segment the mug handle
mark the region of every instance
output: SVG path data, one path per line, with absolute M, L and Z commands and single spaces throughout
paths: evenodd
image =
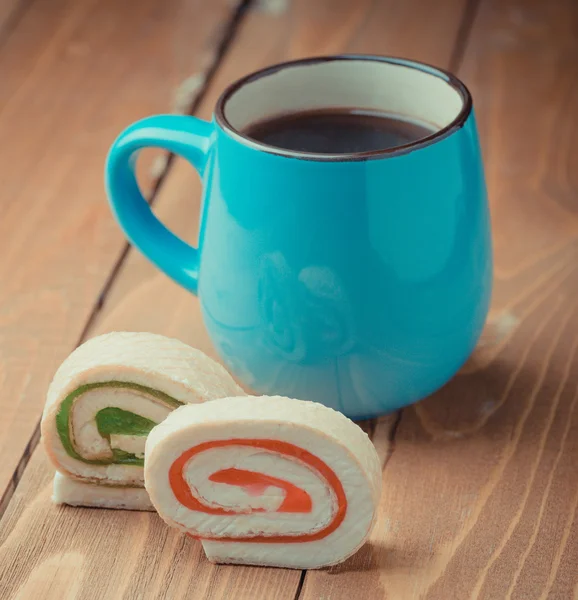
M 199 264 L 199 251 L 180 239 L 158 220 L 140 191 L 135 174 L 136 159 L 139 151 L 147 147 L 157 147 L 179 155 L 188 160 L 202 177 L 206 163 L 214 129 L 212 124 L 192 116 L 160 115 L 143 119 L 133 124 L 123 131 L 113 144 L 107 157 L 105 173 L 106 189 L 112 211 L 128 239 L 146 257 L 161 270 L 189 291 L 197 295 Z

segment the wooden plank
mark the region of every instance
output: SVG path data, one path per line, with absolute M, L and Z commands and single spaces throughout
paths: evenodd
M 11 26 L 18 18 L 18 13 L 24 11 L 26 7 L 25 4 L 25 0 L 0 0 L 0 45 L 2 42 L 5 35 L 7 35 Z
M 114 546 L 94 531 L 95 525 L 108 519 L 110 512 L 53 508 L 48 501 L 48 490 L 52 469 L 44 463 L 40 448 L 26 471 L 3 521 L 4 532 L 0 536 L 0 564 L 10 565 L 5 596 L 11 598 L 25 590 L 30 581 L 44 585 L 43 594 L 58 596 L 58 584 L 46 583 L 48 572 L 55 582 L 66 581 L 77 560 L 86 566 L 103 562 L 105 569 L 91 572 L 73 594 L 74 598 L 89 598 L 91 586 L 99 586 L 102 573 L 106 572 L 106 590 L 122 590 L 126 597 L 216 598 L 293 600 L 300 582 L 300 571 L 212 566 L 199 554 L 199 548 L 161 525 L 157 516 L 127 513 L 114 518 L 115 539 L 123 542 L 114 562 L 106 554 Z M 368 51 L 408 55 L 443 64 L 449 60 L 463 9 L 463 1 L 453 0 L 434 12 L 429 3 L 416 0 L 400 3 L 388 0 L 358 2 L 326 0 L 313 3 L 301 1 L 291 4 L 289 13 L 259 10 L 251 12 L 241 25 L 238 36 L 199 110 L 199 115 L 207 119 L 220 92 L 228 83 L 246 73 L 270 63 L 300 56 L 343 51 Z M 159 273 L 137 253 L 131 251 L 107 297 L 90 335 L 111 330 L 147 330 L 176 336 L 214 355 L 201 321 L 197 300 Z M 198 178 L 189 165 L 179 160 L 161 187 L 155 210 L 172 229 L 187 240 L 194 241 L 196 236 L 200 190 Z M 421 10 L 425 17 L 421 38 L 413 17 Z M 183 565 L 188 575 L 167 569 L 172 564 Z M 42 531 L 43 543 L 31 533 L 40 527 Z M 68 542 L 60 541 L 61 531 L 68 531 Z M 170 581 L 171 591 L 163 593 L 164 581 Z M 412 37 L 399 32 L 401 27 L 412 31 Z M 112 525 L 107 521 L 104 535 L 109 535 Z M 387 436 L 389 428 L 383 425 L 380 431 Z M 142 567 L 144 560 L 155 569 Z M 146 547 L 148 555 L 137 549 Z M 163 576 L 154 574 L 160 567 Z
M 578 316 L 575 299 L 578 288 L 578 216 L 576 208 L 578 157 L 575 141 L 578 118 L 578 5 L 572 0 L 546 4 L 537 0 L 491 0 L 482 4 L 460 74 L 472 89 L 484 147 L 493 218 L 496 259 L 496 289 L 492 316 L 479 348 L 461 374 L 443 390 L 413 408 L 404 410 L 396 435 L 395 448 L 385 470 L 381 519 L 370 544 L 359 557 L 330 572 L 307 576 L 301 598 L 350 598 L 355 590 L 380 590 L 381 597 L 400 599 L 568 599 L 578 597 L 578 478 L 578 369 L 576 360 Z M 386 437 L 378 425 L 375 440 L 379 448 Z
M 2 202 L 0 225 L 0 412 L 0 497 L 10 493 L 10 482 L 39 418 L 48 384 L 57 366 L 75 345 L 111 270 L 125 244 L 107 206 L 103 188 L 103 166 L 108 146 L 127 122 L 151 113 L 169 109 L 182 81 L 196 73 L 205 73 L 215 59 L 221 25 L 230 18 L 234 7 L 230 1 L 203 2 L 143 0 L 135 3 L 110 0 L 35 0 L 0 49 L 0 151 Z M 149 189 L 153 177 L 147 176 L 144 184 Z M 143 160 L 150 166 L 154 153 Z

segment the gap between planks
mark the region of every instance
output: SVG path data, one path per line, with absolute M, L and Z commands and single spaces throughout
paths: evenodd
M 201 85 L 186 107 L 185 114 L 191 115 L 195 113 L 211 85 L 221 63 L 234 40 L 235 35 L 253 0 L 241 0 L 225 26 L 212 61 L 206 71 Z M 0 501 L 0 520 L 1 520 L 29 462 L 40 440 L 40 424 L 41 418 L 39 418 L 28 442 Z M 127 242 L 120 253 L 92 308 L 76 344 L 75 348 L 82 344 L 96 319 L 103 308 L 107 296 L 118 274 L 128 255 L 131 245 Z M 160 172 L 157 176 L 147 199 L 152 207 L 163 183 L 169 174 L 173 163 L 174 154 L 170 153 Z M 23 0 L 21 4 L 12 12 L 6 26 L 13 28 L 34 0 Z M 6 32 L 0 26 L 0 49 Z
M 457 33 L 453 51 L 448 63 L 448 68 L 450 72 L 457 75 L 465 55 L 468 43 L 470 39 L 476 17 L 479 11 L 481 0 L 468 0 L 465 6 L 460 26 Z

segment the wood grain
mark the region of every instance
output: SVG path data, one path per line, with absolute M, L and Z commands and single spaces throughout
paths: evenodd
M 576 190 L 577 57 L 577 6 L 572 0 L 548 4 L 538 1 L 490 0 L 482 4 L 460 74 L 473 90 L 483 142 L 493 217 L 496 258 L 496 289 L 492 316 L 480 347 L 457 379 L 433 397 L 403 412 L 391 457 L 384 451 L 392 428 L 391 419 L 378 423 L 373 438 L 385 466 L 381 518 L 369 544 L 342 567 L 307 574 L 299 598 L 394 598 L 570 599 L 577 596 L 578 511 L 578 427 L 577 318 L 574 298 L 577 287 Z M 165 529 L 154 515 L 119 514 L 52 508 L 47 499 L 51 471 L 37 450 L 3 520 L 0 541 L 0 597 L 38 597 L 215 598 L 294 598 L 300 578 L 293 572 L 259 569 L 214 568 L 203 559 L 198 548 Z M 425 24 L 444 23 L 437 11 L 407 3 L 356 3 L 332 4 L 294 3 L 287 14 L 255 12 L 245 21 L 231 55 L 224 63 L 199 113 L 206 117 L 221 87 L 244 72 L 289 56 L 346 50 L 402 53 L 441 64 L 453 53 L 448 23 L 459 23 L 460 8 L 452 3 L 442 30 L 424 33 L 424 54 L 419 54 L 419 30 L 404 36 L 422 14 Z M 131 251 L 90 334 L 111 329 L 144 329 L 175 335 L 211 351 L 194 300 Z M 179 162 L 160 190 L 157 214 L 188 240 L 195 238 L 199 185 L 190 167 Z M 108 596 L 95 596 L 104 584 Z
M 577 191 L 578 155 L 575 139 L 578 128 L 578 5 L 571 0 L 552 3 L 493 0 L 481 4 L 460 74 L 472 90 L 483 142 L 494 229 L 496 276 L 493 312 L 477 351 L 458 377 L 440 392 L 412 408 L 404 410 L 395 438 L 395 448 L 384 472 L 382 517 L 369 546 L 348 564 L 327 573 L 308 574 L 301 598 L 349 598 L 356 590 L 379 590 L 382 597 L 397 599 L 543 599 L 568 600 L 578 597 L 578 478 L 578 371 L 576 359 L 578 320 L 575 298 L 578 287 Z M 378 424 L 374 440 L 378 447 L 385 434 Z
M 35 0 L 0 47 L 0 162 L 1 168 L 0 271 L 0 407 L 3 416 L 0 422 L 0 497 L 10 493 L 12 477 L 38 421 L 47 386 L 57 366 L 73 348 L 125 243 L 111 215 L 104 196 L 102 171 L 107 149 L 120 130 L 133 120 L 154 112 L 170 110 L 177 90 L 190 75 L 205 73 L 215 59 L 221 28 L 235 9 L 230 1 L 190 2 L 185 0 L 125 2 L 110 0 Z M 144 156 L 143 183 L 150 190 L 153 177 L 145 177 L 153 155 Z
M 56 508 L 47 501 L 52 470 L 45 462 L 40 448 L 25 473 L 3 521 L 3 532 L 0 538 L 0 565 L 6 565 L 6 592 L 1 597 L 13 598 L 41 584 L 46 598 L 57 597 L 74 566 L 81 563 L 82 584 L 74 588 L 72 598 L 91 598 L 91 591 L 106 574 L 106 597 L 147 598 L 216 598 L 293 600 L 298 591 L 301 575 L 300 571 L 214 567 L 205 560 L 198 547 L 160 524 L 157 516 L 127 513 L 109 518 L 110 512 Z M 449 60 L 465 3 L 452 0 L 444 4 L 443 10 L 433 10 L 429 3 L 414 0 L 401 4 L 393 1 L 359 2 L 325 0 L 313 3 L 303 1 L 292 3 L 288 12 L 254 10 L 242 23 L 234 43 L 222 64 L 199 110 L 199 115 L 208 119 L 219 93 L 228 83 L 246 73 L 276 61 L 308 55 L 348 50 L 402 54 L 444 64 Z M 176 336 L 215 356 L 202 323 L 197 300 L 157 271 L 136 252 L 130 251 L 88 335 L 114 330 L 145 330 Z M 192 168 L 182 161 L 178 161 L 159 189 L 155 209 L 160 218 L 186 240 L 195 241 L 198 222 L 200 183 Z M 425 19 L 420 29 L 412 17 L 418 10 L 423 12 Z M 380 427 L 380 435 L 388 435 L 392 422 L 389 418 Z M 43 532 L 41 538 L 32 533 L 40 527 Z M 55 583 L 45 583 L 52 576 Z
M 18 14 L 25 9 L 25 0 L 0 0 L 0 45 L 8 34 L 11 27 L 18 19 Z

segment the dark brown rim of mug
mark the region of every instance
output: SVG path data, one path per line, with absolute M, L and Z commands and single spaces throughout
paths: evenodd
M 462 127 L 472 112 L 472 97 L 465 84 L 452 74 L 444 70 L 425 63 L 402 58 L 376 55 L 365 55 L 346 54 L 340 55 L 316 57 L 284 62 L 260 70 L 243 77 L 227 87 L 218 99 L 215 110 L 215 120 L 223 130 L 244 142 L 248 142 L 254 147 L 268 153 L 289 158 L 317 161 L 357 161 L 398 156 L 433 144 L 447 137 Z M 446 126 L 425 137 L 410 143 L 387 149 L 352 153 L 334 154 L 289 151 L 257 141 L 234 128 L 225 116 L 225 105 L 232 95 L 245 85 L 284 69 L 327 62 L 348 60 L 382 62 L 411 68 L 435 76 L 445 81 L 459 93 L 463 101 L 462 108 L 456 117 Z

